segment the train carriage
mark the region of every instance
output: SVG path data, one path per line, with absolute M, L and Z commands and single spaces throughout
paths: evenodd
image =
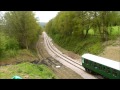
M 85 69 L 87 72 L 100 74 L 102 76 L 109 79 L 120 79 L 120 62 L 115 61 L 101 57 L 94 55 L 87 53 L 89 54 L 83 54 L 81 58 L 82 60 L 82 65 Z

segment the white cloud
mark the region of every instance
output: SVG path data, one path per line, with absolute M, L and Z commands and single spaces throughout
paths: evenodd
M 57 15 L 59 11 L 35 11 L 35 13 L 36 15 L 34 16 L 39 17 L 40 22 L 47 22 L 53 18 Z

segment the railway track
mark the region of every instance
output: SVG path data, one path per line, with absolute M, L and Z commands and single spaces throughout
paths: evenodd
M 85 78 L 86 76 L 86 74 L 90 76 L 91 77 L 86 79 L 96 79 L 100 78 L 96 75 L 94 75 L 94 76 L 88 73 L 86 73 L 84 68 L 82 67 L 81 63 L 75 61 L 69 57 L 68 57 L 60 52 L 57 48 L 54 47 L 53 49 L 53 45 L 51 41 L 50 43 L 51 40 L 50 39 L 46 34 L 47 33 L 44 33 L 45 37 L 44 35 L 44 43 L 45 43 L 52 53 L 54 53 L 54 55 L 55 55 L 68 63 L 77 68 L 76 70 L 78 71 L 78 69 L 83 71 L 81 72 L 84 72 L 84 74 L 83 78 Z M 84 77 L 84 76 L 85 76 L 85 77 Z
M 76 67 L 80 69 L 84 70 L 84 69 L 80 63 L 74 61 L 68 57 L 67 57 L 60 52 L 59 52 L 54 48 L 52 48 L 51 41 L 50 43 L 47 36 L 46 42 L 48 43 L 46 43 L 50 50 L 59 57 L 66 61 L 67 62 Z M 61 57 L 61 56 L 62 56 L 63 57 Z
M 38 47 L 40 46 L 40 40 L 37 42 L 36 48 L 38 55 L 39 59 L 44 60 L 45 56 L 44 56 L 42 48 Z M 40 38 L 40 36 L 38 37 Z
M 43 42 L 44 40 L 42 36 L 40 36 L 38 42 L 36 46 L 37 52 L 40 60 L 39 61 L 35 61 L 31 63 L 38 64 L 44 64 L 48 66 L 53 72 L 54 70 L 54 72 L 58 78 L 65 79 L 74 79 L 72 78 L 77 79 L 83 79 L 80 75 L 76 73 L 72 70 L 68 68 L 58 61 L 56 60 L 52 57 L 51 56 L 46 50 L 47 49 L 43 46 L 45 46 Z

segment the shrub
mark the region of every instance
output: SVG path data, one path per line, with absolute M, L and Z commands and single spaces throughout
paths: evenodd
M 19 45 L 18 41 L 14 38 L 11 38 L 3 33 L 0 33 L 0 58 L 7 57 L 11 57 L 16 56 L 17 52 L 18 48 L 19 50 Z

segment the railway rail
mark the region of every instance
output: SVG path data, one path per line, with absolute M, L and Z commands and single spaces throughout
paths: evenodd
M 80 69 L 84 70 L 84 69 L 81 64 L 76 62 L 69 58 L 65 56 L 60 52 L 59 52 L 54 48 L 52 48 L 52 46 L 48 39 L 48 36 L 46 40 L 47 43 L 46 43 L 50 50 L 59 57 L 66 61 L 67 62 Z
M 84 75 L 83 78 L 86 78 L 86 75 L 90 76 L 86 79 L 98 79 L 98 78 L 100 79 L 102 78 L 98 75 L 92 75 L 88 73 L 86 73 L 84 68 L 83 68 L 81 63 L 79 62 L 77 62 L 71 58 L 66 56 L 67 55 L 62 54 L 62 52 L 61 52 L 56 48 L 53 46 L 52 42 L 50 42 L 51 40 L 50 39 L 46 34 L 45 32 L 44 35 L 44 42 L 46 46 L 47 44 L 47 48 L 53 53 L 55 54 L 53 55 L 55 55 L 68 63 L 77 68 L 76 70 L 79 71 L 77 70 L 81 70 L 82 74 Z M 53 47 L 54 47 L 54 48 L 53 49 Z M 77 71 L 77 73 L 78 73 L 78 72 Z M 79 74 L 80 74 L 80 73 L 79 72 Z M 89 77 L 90 77 L 91 78 L 89 78 Z M 99 78 L 99 77 L 100 77 L 101 78 Z
M 74 79 L 72 78 L 77 79 L 83 79 L 80 75 L 76 73 L 72 70 L 61 63 L 53 58 L 48 52 L 44 46 L 46 46 L 44 44 L 44 40 L 43 35 L 41 36 L 40 34 L 39 39 L 39 40 L 36 46 L 37 52 L 40 60 L 39 61 L 35 61 L 31 63 L 38 64 L 44 64 L 48 66 L 53 72 L 54 70 L 55 75 L 59 78 L 64 79 Z

